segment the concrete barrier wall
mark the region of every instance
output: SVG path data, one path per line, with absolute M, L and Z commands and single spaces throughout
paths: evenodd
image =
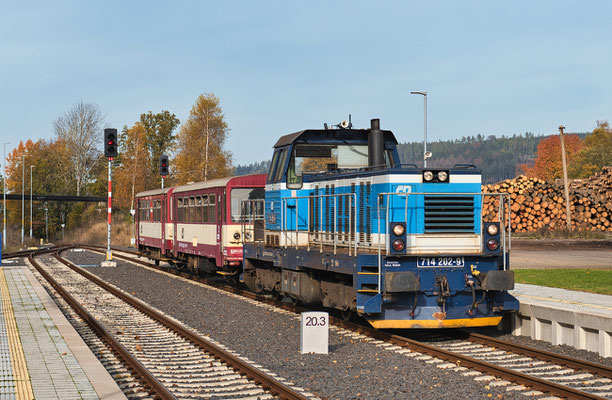
M 612 357 L 612 319 L 608 313 L 589 310 L 574 310 L 547 304 L 534 300 L 517 296 L 521 302 L 520 309 L 512 318 L 512 334 L 530 336 L 532 339 L 546 341 L 556 345 L 563 344 L 595 352 L 604 357 Z

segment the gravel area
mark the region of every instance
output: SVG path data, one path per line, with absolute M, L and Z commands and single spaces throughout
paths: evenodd
M 149 270 L 117 259 L 118 265 L 114 268 L 89 267 L 88 270 L 174 317 L 202 333 L 222 343 L 231 349 L 305 389 L 327 399 L 400 399 L 415 398 L 424 399 L 465 398 L 526 399 L 525 394 L 488 384 L 486 380 L 476 381 L 474 376 L 465 376 L 460 372 L 438 368 L 434 363 L 418 360 L 360 339 L 330 331 L 330 355 L 299 354 L 299 321 L 292 315 L 273 311 L 266 307 L 258 307 L 246 301 L 197 284 Z M 102 255 L 89 252 L 67 252 L 63 255 L 79 265 L 98 265 L 103 259 Z
M 527 336 L 515 336 L 509 333 L 503 333 L 491 328 L 482 328 L 480 329 L 474 329 L 473 332 L 484 334 L 506 341 L 518 344 L 532 347 L 548 351 L 554 353 L 582 360 L 600 364 L 612 367 L 612 358 L 602 357 L 597 353 L 572 347 L 567 345 L 554 345 L 548 342 L 532 339 Z

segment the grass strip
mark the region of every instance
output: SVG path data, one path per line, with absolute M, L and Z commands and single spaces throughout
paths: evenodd
M 601 294 L 612 295 L 612 269 L 520 269 L 515 271 L 515 282 L 557 288 Z

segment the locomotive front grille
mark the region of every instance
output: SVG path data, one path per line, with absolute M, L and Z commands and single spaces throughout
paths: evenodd
M 474 196 L 444 196 L 430 195 L 424 197 L 424 207 L 425 233 L 474 233 Z

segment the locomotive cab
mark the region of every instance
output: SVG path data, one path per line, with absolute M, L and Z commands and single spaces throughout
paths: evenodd
M 379 129 L 379 121 L 374 119 L 370 129 L 340 129 L 306 130 L 281 137 L 276 144 L 266 184 L 263 216 L 252 225 L 254 232 L 245 234 L 244 251 L 244 281 L 254 291 L 273 292 L 307 303 L 314 303 L 348 312 L 357 312 L 378 328 L 424 328 L 498 325 L 504 311 L 518 309 L 518 302 L 506 292 L 514 287 L 514 278 L 509 266 L 510 233 L 507 228 L 509 217 L 509 199 L 502 194 L 485 194 L 481 192 L 481 173 L 475 166 L 460 165 L 447 169 L 420 169 L 411 164 L 401 164 L 393 132 Z M 496 212 L 483 216 L 482 209 L 496 207 Z

